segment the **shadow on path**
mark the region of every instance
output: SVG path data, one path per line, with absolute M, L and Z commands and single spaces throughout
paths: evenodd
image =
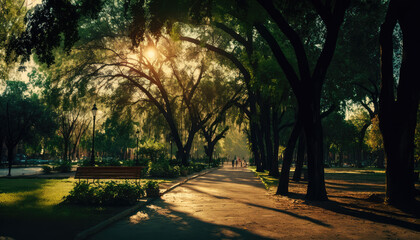
M 233 201 L 238 202 L 251 206 L 265 209 L 285 214 L 301 219 L 306 220 L 315 224 L 326 227 L 331 227 L 331 225 L 325 223 L 319 220 L 310 217 L 304 216 L 291 212 L 284 210 L 269 207 L 251 203 L 235 199 L 235 200 L 232 199 L 228 197 L 224 197 L 210 194 L 211 193 L 204 192 L 197 189 L 191 186 L 183 186 L 186 188 L 199 193 L 205 194 L 212 197 L 220 199 L 228 199 Z
M 203 221 L 198 218 L 186 213 L 174 210 L 174 206 L 162 200 L 157 200 L 152 204 L 143 209 L 136 214 L 130 217 L 129 222 L 121 222 L 116 224 L 120 231 L 103 231 L 89 239 L 154 239 L 201 239 L 205 240 L 210 239 L 258 239 L 267 240 L 271 239 L 250 232 L 244 229 L 210 223 Z
M 396 213 L 372 209 L 353 204 L 342 203 L 331 200 L 325 201 L 305 201 L 304 204 L 309 205 L 331 211 L 340 214 L 351 216 L 356 218 L 368 220 L 373 222 L 393 225 L 404 228 L 420 232 L 420 224 L 410 222 L 394 218 L 392 216 L 388 216 L 376 214 L 368 211 L 375 211 L 383 214 L 400 216 L 407 217 L 413 217 L 406 214 L 406 216 Z M 289 198 L 304 200 L 304 195 L 302 194 L 293 193 L 288 195 Z

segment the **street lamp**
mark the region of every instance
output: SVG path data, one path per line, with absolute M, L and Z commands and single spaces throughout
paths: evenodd
M 138 129 L 136 133 L 137 135 L 137 157 L 135 161 L 135 165 L 138 166 L 139 164 L 139 135 L 140 131 Z
M 96 115 L 98 108 L 97 110 L 96 104 L 94 104 L 92 109 L 91 112 L 92 110 L 93 120 L 93 129 L 92 142 L 92 146 L 91 161 L 90 165 L 93 166 L 95 165 L 95 156 L 94 147 L 95 131 L 95 125 Z

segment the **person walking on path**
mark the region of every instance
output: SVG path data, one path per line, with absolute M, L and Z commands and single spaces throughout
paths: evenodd
M 232 168 L 234 168 L 235 164 L 235 159 L 233 159 L 232 162 Z

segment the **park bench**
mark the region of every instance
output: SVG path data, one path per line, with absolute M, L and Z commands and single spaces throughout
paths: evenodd
M 75 178 L 76 179 L 90 179 L 139 179 L 142 177 L 142 173 L 144 168 L 143 166 L 129 167 L 116 167 L 108 166 L 106 167 L 78 167 L 76 171 Z

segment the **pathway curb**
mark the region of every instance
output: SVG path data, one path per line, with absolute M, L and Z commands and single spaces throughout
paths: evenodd
M 130 208 L 125 210 L 102 222 L 88 229 L 83 231 L 76 235 L 75 240 L 84 240 L 98 232 L 117 221 L 118 221 L 127 216 L 133 213 L 138 210 L 138 209 L 147 205 L 157 199 L 155 198 L 149 198 L 145 200 L 144 200 Z M 222 167 L 216 167 L 218 168 L 213 168 L 189 177 L 186 179 L 175 184 L 168 188 L 160 194 L 161 196 L 171 191 L 177 187 L 191 180 L 209 173 L 221 168 Z

